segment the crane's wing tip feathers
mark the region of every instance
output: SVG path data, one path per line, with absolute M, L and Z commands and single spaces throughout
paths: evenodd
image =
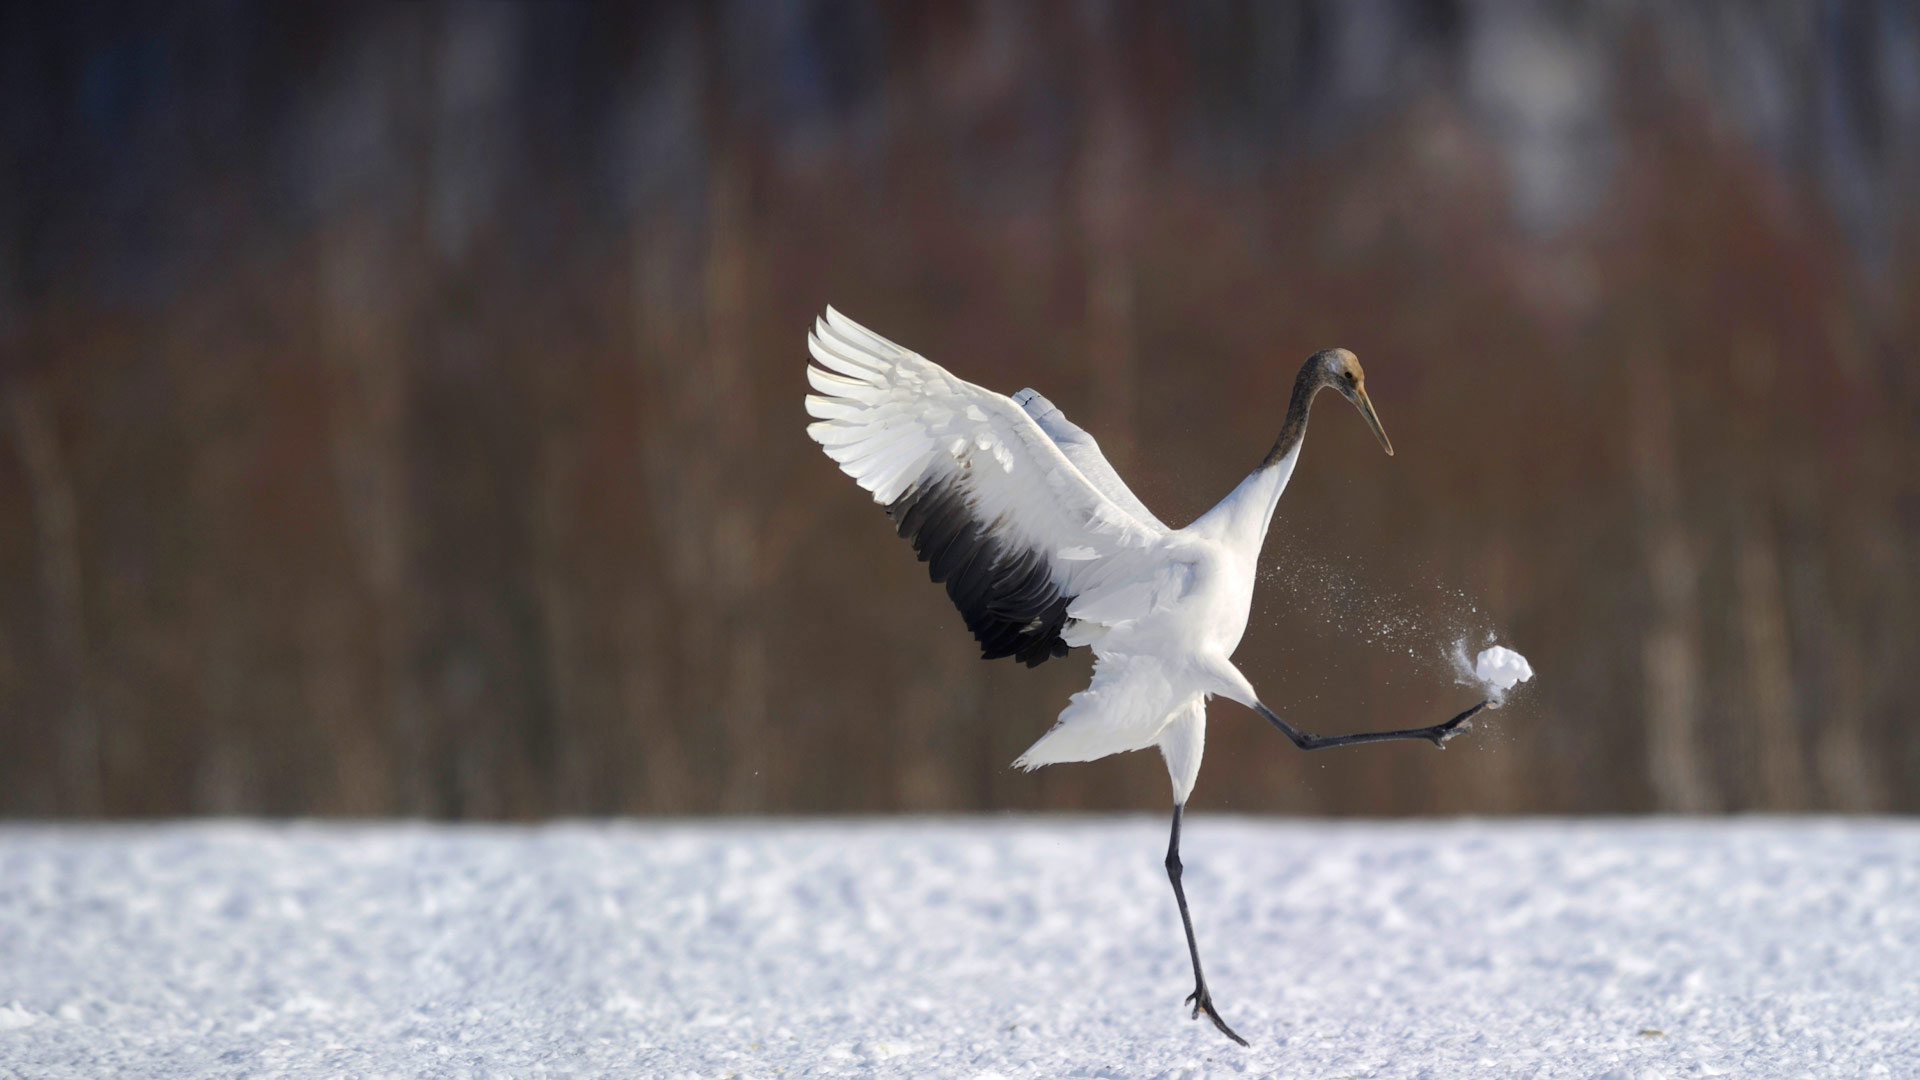
M 891 360 L 857 343 L 836 335 L 828 328 L 821 327 L 808 335 L 808 350 L 813 359 L 823 367 L 873 387 L 885 387 L 894 364 Z
M 860 350 L 873 354 L 876 358 L 890 362 L 911 357 L 917 359 L 917 355 L 845 315 L 829 304 L 826 309 L 824 321 L 829 334 Z

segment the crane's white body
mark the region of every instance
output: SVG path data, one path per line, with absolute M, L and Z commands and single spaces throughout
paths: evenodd
M 1204 744 L 1206 698 L 1217 694 L 1251 707 L 1258 701 L 1252 686 L 1230 660 L 1248 623 L 1259 554 L 1274 511 L 1297 461 L 1298 442 L 1274 464 L 1257 469 L 1215 507 L 1181 530 L 1164 526 L 1126 487 L 1090 437 L 1032 389 L 1009 398 L 960 379 L 934 363 L 867 330 L 830 308 L 808 339 L 817 367 L 810 366 L 809 434 L 883 506 L 922 490 L 950 492 L 967 507 L 977 532 L 999 552 L 1039 561 L 1066 605 L 1065 644 L 1091 646 L 1097 661 L 1090 686 L 1074 695 L 1054 726 L 1014 763 L 1026 769 L 1159 746 L 1169 769 L 1176 803 L 1185 803 L 1197 777 Z

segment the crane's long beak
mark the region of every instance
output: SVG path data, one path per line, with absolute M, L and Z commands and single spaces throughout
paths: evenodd
M 1392 457 L 1394 453 L 1392 445 L 1363 386 L 1355 387 L 1354 404 L 1378 439 L 1387 454 Z

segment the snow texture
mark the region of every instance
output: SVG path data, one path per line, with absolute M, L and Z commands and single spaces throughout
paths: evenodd
M 0 826 L 0 1077 L 109 1077 L 1203 1077 L 1859 1077 L 1920 1075 L 1920 825 L 1911 822 L 1799 820 L 1379 824 L 1251 820 L 1197 814 L 1188 820 L 1185 875 L 1216 1001 L 1253 1048 L 1237 1048 L 1181 1007 L 1191 976 L 1163 866 L 1163 821 L 1109 818 L 567 824 L 543 828 L 206 824 L 147 827 Z
M 1503 646 L 1496 645 L 1482 651 L 1476 657 L 1474 668 L 1475 677 L 1490 688 L 1502 692 L 1507 691 L 1519 683 L 1529 681 L 1535 673 L 1524 656 Z

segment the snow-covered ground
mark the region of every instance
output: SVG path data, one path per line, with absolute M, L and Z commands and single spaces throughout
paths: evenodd
M 545 828 L 200 824 L 147 827 L 0 826 L 0 1076 L 31 1077 L 996 1077 L 1920 1077 L 1920 824 L 1820 820 L 1347 824 L 1226 818 L 1195 813 L 1183 843 L 1187 883 L 1216 1001 L 1253 1048 L 1242 1050 L 1181 1008 L 1191 977 L 1163 867 L 1159 819 L 1049 818 L 556 825 Z

